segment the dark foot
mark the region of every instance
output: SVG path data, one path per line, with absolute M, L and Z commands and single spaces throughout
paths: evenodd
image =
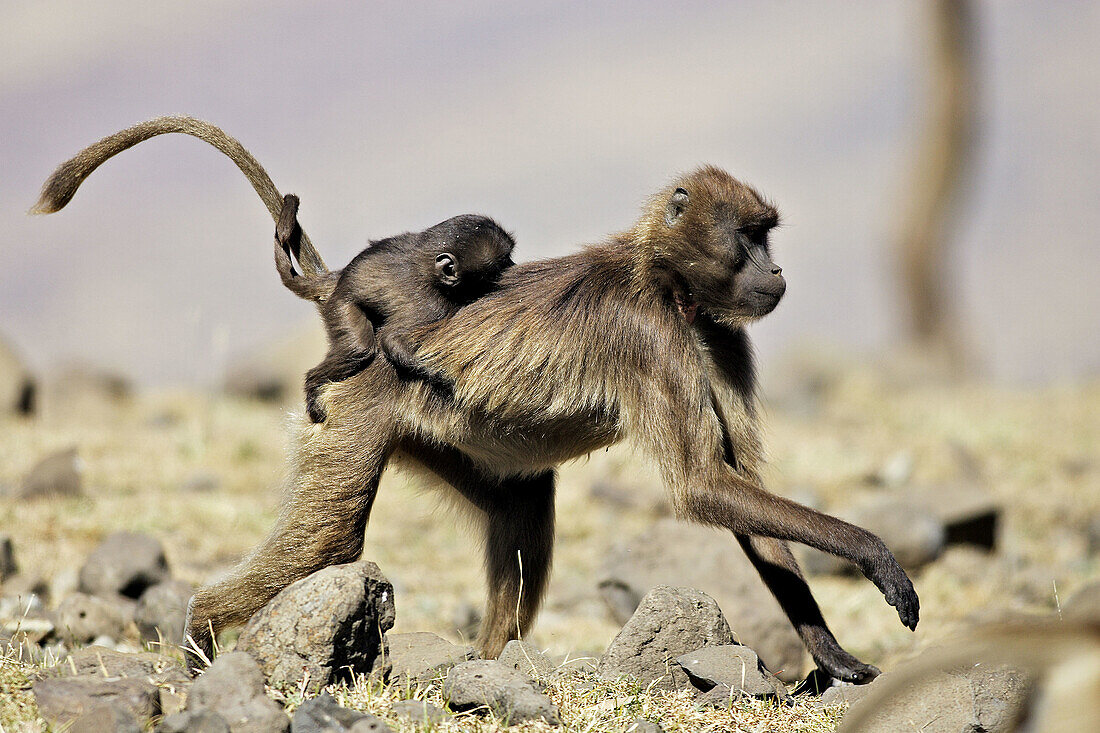
M 193 677 L 202 673 L 213 660 L 213 641 L 209 626 L 202 624 L 196 624 L 193 619 L 193 612 L 194 596 L 188 603 L 186 618 L 184 628 L 188 631 L 183 643 L 185 667 L 189 675 Z
M 896 607 L 901 623 L 911 630 L 915 630 L 919 619 L 919 599 L 911 581 L 892 554 L 887 551 L 887 556 L 863 573 L 882 591 L 887 604 Z
M 325 421 L 327 417 L 327 412 L 320 402 L 318 396 L 314 394 L 307 394 L 306 401 L 306 410 L 310 420 L 314 423 L 321 423 Z
M 834 641 L 823 648 L 810 649 L 810 653 L 818 667 L 815 671 L 843 682 L 850 682 L 854 685 L 864 685 L 882 674 L 878 667 L 871 665 L 866 665 L 855 657 L 850 655 Z M 810 675 L 804 683 L 809 682 L 814 675 Z M 829 685 L 826 681 L 823 689 Z

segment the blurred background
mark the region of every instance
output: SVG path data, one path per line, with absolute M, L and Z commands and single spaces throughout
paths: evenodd
M 302 196 L 302 222 L 332 267 L 345 262 L 370 239 L 421 228 L 463 211 L 495 216 L 516 235 L 521 260 L 557 255 L 630 225 L 644 199 L 676 173 L 706 161 L 749 181 L 779 205 L 786 222 L 773 241 L 790 286 L 783 306 L 752 333 L 766 358 L 810 342 L 857 350 L 871 356 L 908 339 L 912 296 L 903 279 L 903 233 L 922 226 L 917 163 L 936 156 L 927 146 L 943 80 L 936 70 L 935 11 L 921 2 L 636 2 L 311 3 L 227 1 L 165 4 L 117 0 L 91 5 L 62 2 L 6 3 L 0 48 L 3 263 L 0 279 L 0 329 L 37 368 L 68 359 L 91 361 L 145 383 L 217 383 L 233 355 L 313 319 L 311 309 L 281 288 L 270 260 L 271 220 L 231 161 L 200 141 L 175 135 L 144 143 L 96 172 L 62 214 L 38 218 L 24 215 L 55 165 L 104 135 L 159 114 L 189 114 L 213 121 L 241 140 L 267 168 L 279 188 Z M 964 145 L 932 266 L 954 337 L 977 373 L 1000 380 L 1046 381 L 1095 375 L 1100 366 L 1100 254 L 1095 234 L 1100 228 L 1100 120 L 1099 6 L 1085 3 L 975 2 Z
M 804 551 L 815 594 L 843 645 L 886 670 L 952 634 L 1016 614 L 1100 616 L 1100 205 L 1100 3 L 913 1 L 773 2 L 256 2 L 245 0 L 54 2 L 1 2 L 0 63 L 0 626 L 7 600 L 32 591 L 47 610 L 70 602 L 96 547 L 118 529 L 152 536 L 175 580 L 175 605 L 156 628 L 177 637 L 190 588 L 224 573 L 270 528 L 285 467 L 286 415 L 301 412 L 301 374 L 320 359 L 325 344 L 313 308 L 281 287 L 272 260 L 273 222 L 237 167 L 206 143 L 180 135 L 160 136 L 118 156 L 92 175 L 63 212 L 41 218 L 25 215 L 54 166 L 107 134 L 161 114 L 190 114 L 219 124 L 262 161 L 280 190 L 301 196 L 301 222 L 330 265 L 338 268 L 374 238 L 422 228 L 461 212 L 488 213 L 516 235 L 518 260 L 560 255 L 631 225 L 645 199 L 679 172 L 712 162 L 759 188 L 784 214 L 772 246 L 789 284 L 778 310 L 749 330 L 761 356 L 771 489 L 880 533 L 911 574 L 922 599 L 922 625 L 910 634 L 874 588 L 844 564 Z M 624 447 L 563 467 L 559 481 L 557 556 L 547 603 L 530 640 L 556 653 L 600 653 L 653 583 L 692 585 L 716 596 L 739 637 L 788 682 L 809 671 L 801 643 L 727 535 L 673 521 L 660 481 Z M 387 478 L 374 509 L 364 551 L 395 582 L 399 631 L 433 631 L 456 641 L 470 638 L 483 600 L 477 543 L 401 477 Z M 131 625 L 69 639 L 49 615 L 32 653 L 103 637 L 131 650 L 151 637 Z

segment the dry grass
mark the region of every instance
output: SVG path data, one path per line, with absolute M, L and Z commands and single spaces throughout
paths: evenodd
M 988 488 L 1006 505 L 1005 541 L 1000 555 L 1014 579 L 1033 578 L 1026 593 L 992 574 L 959 575 L 950 563 L 937 563 L 914 578 L 922 603 L 922 622 L 916 634 L 905 631 L 870 583 L 852 578 L 813 578 L 812 583 L 837 637 L 856 654 L 887 668 L 922 645 L 946 636 L 970 616 L 1010 608 L 1055 608 L 1055 584 L 1063 600 L 1098 569 L 1085 550 L 1084 523 L 1100 513 L 1100 384 L 1026 391 L 969 384 L 929 383 L 900 389 L 882 374 L 855 371 L 836 381 L 813 413 L 800 415 L 774 407 L 768 413 L 771 486 L 784 494 L 812 487 L 832 510 L 843 506 L 858 493 L 889 490 L 867 486 L 864 478 L 902 450 L 913 457 L 913 486 L 960 480 L 959 447 L 972 458 Z M 86 467 L 84 497 L 19 502 L 0 498 L 0 530 L 12 535 L 23 571 L 51 580 L 58 595 L 70 591 L 83 558 L 109 532 L 123 528 L 147 532 L 163 540 L 174 574 L 197 585 L 222 572 L 258 540 L 272 523 L 281 481 L 285 440 L 280 409 L 192 393 L 143 394 L 120 406 L 88 402 L 51 407 L 41 419 L 0 421 L 0 484 L 16 484 L 36 460 L 49 450 L 76 445 Z M 626 451 L 610 451 L 566 467 L 561 472 L 555 570 L 545 608 L 529 640 L 553 654 L 598 655 L 617 631 L 595 591 L 599 563 L 612 543 L 646 527 L 662 494 L 656 479 Z M 480 553 L 467 528 L 400 476 L 389 476 L 382 487 L 367 535 L 365 555 L 379 564 L 396 586 L 397 631 L 431 631 L 460 642 L 453 619 L 467 607 L 481 605 Z M 625 730 L 638 715 L 660 722 L 666 730 L 823 731 L 833 727 L 840 712 L 803 701 L 789 707 L 754 701 L 735 702 L 731 711 L 699 711 L 685 694 L 669 695 L 572 677 L 549 688 L 568 730 Z M 26 688 L 27 666 L 5 656 L 0 662 L 0 724 L 6 732 L 34 723 L 36 712 Z M 413 691 L 374 687 L 362 681 L 331 690 L 340 702 L 386 717 L 392 702 L 414 695 L 440 703 L 438 689 Z M 618 480 L 644 499 L 632 507 L 611 506 L 589 494 L 594 480 Z M 504 723 L 465 714 L 437 730 L 493 730 Z M 217 477 L 218 487 L 207 492 L 184 489 L 197 474 Z

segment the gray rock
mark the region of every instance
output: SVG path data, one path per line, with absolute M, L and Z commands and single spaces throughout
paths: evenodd
M 498 661 L 518 671 L 530 680 L 543 684 L 551 678 L 557 670 L 556 665 L 539 650 L 530 643 L 519 640 L 513 640 L 508 642 L 499 656 Z
M 1100 516 L 1092 519 L 1086 528 L 1086 536 L 1087 550 L 1090 556 L 1100 555 Z
M 529 720 L 544 719 L 552 725 L 560 725 L 557 708 L 548 697 L 538 691 L 526 677 L 512 668 L 493 660 L 473 660 L 456 665 L 449 671 L 444 682 L 443 695 L 453 709 L 462 711 L 485 707 L 500 719 L 505 724 L 510 725 Z
M 626 733 L 665 733 L 664 728 L 657 723 L 640 717 L 633 721 L 627 729 Z
M 687 685 L 687 676 L 675 662 L 675 658 L 706 646 L 734 644 L 733 635 L 717 603 L 708 595 L 695 589 L 657 586 L 644 597 L 634 614 L 610 644 L 598 665 L 598 673 L 605 678 L 612 679 L 626 675 L 633 676 L 645 685 L 657 680 L 657 687 L 667 690 Z
M 237 649 L 251 654 L 259 663 L 269 682 L 274 685 L 294 685 L 308 673 L 310 689 L 318 689 L 347 674 L 368 673 L 385 658 L 384 635 L 394 624 L 395 614 L 392 586 L 374 563 L 362 561 L 323 569 L 285 588 L 250 620 L 238 639 Z
M 248 654 L 241 652 L 232 652 L 218 656 L 210 667 L 195 680 L 188 697 L 188 709 L 192 711 L 210 710 L 224 718 L 233 733 L 253 733 L 284 732 L 290 729 L 290 721 L 280 705 L 265 695 L 262 671 L 257 664 Z
M 385 731 L 391 730 L 384 722 L 367 714 L 340 706 L 331 695 L 326 692 L 303 703 L 294 714 L 291 723 L 291 733 L 348 733 L 361 721 L 369 723 L 372 719 L 385 727 L 376 727 L 370 730 Z
M 141 733 L 142 729 L 127 711 L 115 705 L 101 705 L 95 707 L 73 720 L 72 725 L 66 729 L 66 733 Z
M 324 357 L 327 349 L 327 339 L 323 330 L 313 323 L 256 348 L 252 352 L 235 357 L 227 367 L 224 388 L 228 393 L 238 396 L 270 402 L 301 401 L 301 389 L 302 375 Z
M 1063 616 L 1068 619 L 1094 623 L 1100 623 L 1100 581 L 1094 581 L 1081 588 L 1069 597 L 1062 607 Z
M 692 685 L 702 692 L 707 692 L 717 686 L 725 686 L 736 692 L 758 698 L 789 697 L 788 693 L 779 680 L 766 669 L 752 649 L 741 645 L 725 645 L 704 647 L 679 657 L 675 660 L 687 674 Z
M 79 591 L 95 595 L 120 595 L 136 600 L 150 587 L 168 580 L 170 574 L 163 547 L 159 541 L 146 535 L 126 531 L 110 534 L 91 554 L 79 572 Z
M 349 733 L 392 733 L 392 728 L 384 721 L 372 715 L 367 715 L 357 722 L 349 729 Z
M 37 681 L 33 684 L 32 689 L 41 715 L 53 728 L 60 728 L 68 724 L 79 725 L 93 731 L 92 724 L 128 719 L 136 725 L 145 725 L 159 714 L 159 698 L 156 686 L 147 680 L 135 678 L 107 678 L 89 675 L 65 678 L 49 678 Z
M 448 716 L 446 712 L 437 706 L 429 702 L 420 700 L 406 700 L 393 703 L 392 711 L 395 716 L 405 719 L 419 726 L 437 725 L 443 722 Z
M 1002 507 L 988 491 L 976 482 L 957 482 L 948 484 L 914 487 L 908 494 L 909 498 L 934 516 L 944 525 L 946 545 L 971 545 L 989 551 L 996 548 Z
M 876 495 L 840 512 L 840 517 L 879 536 L 894 554 L 900 565 L 908 570 L 915 570 L 935 560 L 943 551 L 946 541 L 946 531 L 942 520 L 929 509 L 911 501 L 899 499 L 889 495 Z M 807 549 L 805 556 L 807 570 L 815 574 L 853 574 L 859 572 L 855 565 L 841 558 L 814 550 Z
M 208 472 L 201 471 L 193 474 L 183 481 L 180 487 L 181 491 L 187 493 L 208 493 L 217 490 L 221 485 L 221 480 L 218 475 Z
M 21 498 L 33 498 L 55 496 L 74 496 L 82 493 L 82 466 L 75 448 L 69 448 L 49 454 L 34 465 L 25 477 L 18 492 Z
M 36 409 L 37 383 L 13 347 L 0 338 L 0 414 L 33 415 Z
M 456 645 L 432 633 L 426 632 L 413 632 L 387 635 L 389 661 L 392 666 L 388 679 L 395 684 L 404 685 L 421 683 L 441 679 L 450 668 L 459 663 L 479 658 L 478 654 L 473 648 Z
M 461 639 L 472 639 L 477 637 L 481 623 L 481 611 L 471 603 L 463 602 L 453 609 L 450 619 L 454 631 Z
M 738 641 L 754 648 L 769 669 L 776 670 L 782 680 L 795 681 L 800 678 L 806 655 L 804 646 L 785 615 L 730 533 L 668 518 L 657 521 L 644 533 L 611 551 L 603 566 L 600 592 L 616 623 L 625 624 L 635 611 L 642 597 L 657 585 L 685 586 L 699 589 L 714 597 L 725 612 Z
M 140 597 L 134 612 L 134 620 L 144 642 L 162 642 L 180 646 L 183 642 L 183 632 L 187 608 L 192 592 L 191 586 L 183 581 L 172 580 L 149 587 Z
M 0 584 L 15 575 L 18 571 L 18 566 L 15 559 L 14 550 L 14 546 L 11 537 L 5 533 L 0 533 Z
M 870 683 L 863 685 L 846 684 L 842 683 L 828 688 L 820 695 L 819 702 L 826 706 L 843 704 L 852 705 L 868 695 L 874 688 L 874 680 Z
M 147 652 L 126 653 L 99 646 L 89 646 L 75 651 L 70 655 L 46 671 L 46 675 L 59 677 L 80 676 L 92 676 L 128 678 L 148 678 L 158 683 L 173 680 L 183 680 L 188 679 L 179 660 L 164 655 Z
M 121 639 L 130 620 L 127 611 L 119 602 L 82 593 L 76 593 L 65 598 L 56 610 L 56 625 L 58 636 L 70 643 L 86 644 L 101 636 L 106 636 L 116 640 Z
M 919 730 L 925 733 L 957 733 L 961 731 L 981 731 L 985 733 L 1007 733 L 1016 729 L 1015 722 L 1027 703 L 1032 683 L 1024 674 L 1008 668 L 978 664 L 961 672 L 937 672 L 884 700 L 872 694 L 882 679 L 894 674 L 904 674 L 904 668 L 885 674 L 869 686 L 871 690 L 852 703 L 851 711 L 874 710 L 867 722 L 867 730 Z
M 230 726 L 223 717 L 211 710 L 187 710 L 165 716 L 155 733 L 230 733 Z

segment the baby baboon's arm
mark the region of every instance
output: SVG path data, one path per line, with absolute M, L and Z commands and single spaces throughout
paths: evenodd
M 373 325 L 361 307 L 343 294 L 337 292 L 323 307 L 323 314 L 330 343 L 328 352 L 323 361 L 307 373 L 305 381 L 306 407 L 312 422 L 324 422 L 326 413 L 320 401 L 320 390 L 326 383 L 342 381 L 360 372 L 370 364 L 377 354 L 378 348 Z

